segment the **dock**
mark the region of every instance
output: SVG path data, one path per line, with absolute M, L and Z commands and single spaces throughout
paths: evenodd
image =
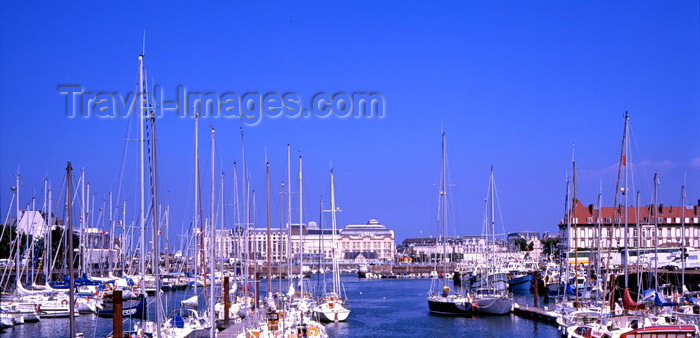
M 529 306 L 515 303 L 513 309 L 513 313 L 518 316 L 534 320 L 548 324 L 552 325 L 557 326 L 557 318 L 556 314 L 552 311 L 548 311 L 544 309 L 537 307 Z
M 240 334 L 245 333 L 246 326 L 250 327 L 253 323 L 247 318 L 242 321 L 235 323 L 232 325 L 217 333 L 217 337 L 222 338 L 234 338 L 239 336 Z

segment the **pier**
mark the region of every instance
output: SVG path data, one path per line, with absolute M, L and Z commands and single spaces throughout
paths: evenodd
M 531 306 L 515 303 L 512 312 L 516 315 L 525 318 L 537 321 L 556 326 L 558 324 L 556 323 L 557 317 L 553 311 L 549 311 L 538 307 Z

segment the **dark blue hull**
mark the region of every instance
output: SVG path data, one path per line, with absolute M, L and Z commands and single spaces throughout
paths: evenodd
M 130 307 L 124 307 L 122 310 L 122 317 L 125 318 L 141 319 L 145 319 L 146 315 L 146 303 L 145 298 L 142 294 L 139 298 L 139 302 L 136 306 Z M 98 317 L 105 318 L 114 318 L 114 313 L 113 309 L 102 309 L 97 312 Z
M 468 302 L 455 302 L 448 300 L 436 300 L 428 299 L 428 303 L 430 312 L 436 314 L 451 316 L 460 316 L 469 315 L 473 314 L 472 304 Z

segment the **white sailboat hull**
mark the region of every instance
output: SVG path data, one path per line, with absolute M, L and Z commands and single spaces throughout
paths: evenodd
M 0 328 L 11 327 L 15 324 L 12 316 L 8 314 L 0 314 Z
M 481 313 L 497 315 L 502 315 L 510 313 L 513 306 L 513 301 L 510 299 L 497 296 L 492 297 L 488 296 L 482 298 L 476 299 L 476 309 Z
M 346 321 L 351 311 L 349 309 L 345 308 L 339 303 L 325 303 L 314 308 L 314 312 L 318 317 L 321 321 L 328 322 L 336 322 Z

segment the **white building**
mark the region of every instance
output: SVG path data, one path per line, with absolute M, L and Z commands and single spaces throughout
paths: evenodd
M 413 262 L 441 262 L 445 253 L 449 262 L 460 262 L 481 261 L 485 255 L 490 249 L 484 236 L 462 236 L 464 237 L 446 238 L 446 243 L 444 244 L 436 238 L 409 238 L 404 240 L 400 247 L 401 252 L 404 257 L 404 261 L 408 259 Z M 493 249 L 497 252 L 502 252 L 506 251 L 506 246 L 504 241 L 496 238 L 496 245 Z
M 372 218 L 367 224 L 357 225 L 349 225 L 341 230 L 321 229 L 316 222 L 312 221 L 307 224 L 292 224 L 290 238 L 287 229 L 271 229 L 271 250 L 273 262 L 283 262 L 287 260 L 287 246 L 291 247 L 292 258 L 296 261 L 300 256 L 300 235 L 302 240 L 304 261 L 317 261 L 320 255 L 325 261 L 332 261 L 334 251 L 337 259 L 344 261 L 353 261 L 357 259 L 363 259 L 380 261 L 393 260 L 395 255 L 394 232 Z M 247 251 L 251 259 L 260 260 L 267 260 L 267 230 L 263 228 L 250 228 L 248 232 L 248 242 L 244 230 L 235 231 L 229 230 L 217 231 L 217 256 L 231 258 L 244 259 Z M 209 238 L 205 236 L 204 241 L 207 249 Z M 246 251 L 246 242 L 250 243 Z M 335 239 L 335 251 L 333 245 Z
M 340 249 L 343 259 L 348 260 L 366 259 L 369 260 L 390 261 L 394 259 L 396 254 L 394 232 L 382 225 L 375 219 L 370 219 L 367 224 L 357 225 L 348 225 L 340 231 L 339 237 L 340 243 Z

